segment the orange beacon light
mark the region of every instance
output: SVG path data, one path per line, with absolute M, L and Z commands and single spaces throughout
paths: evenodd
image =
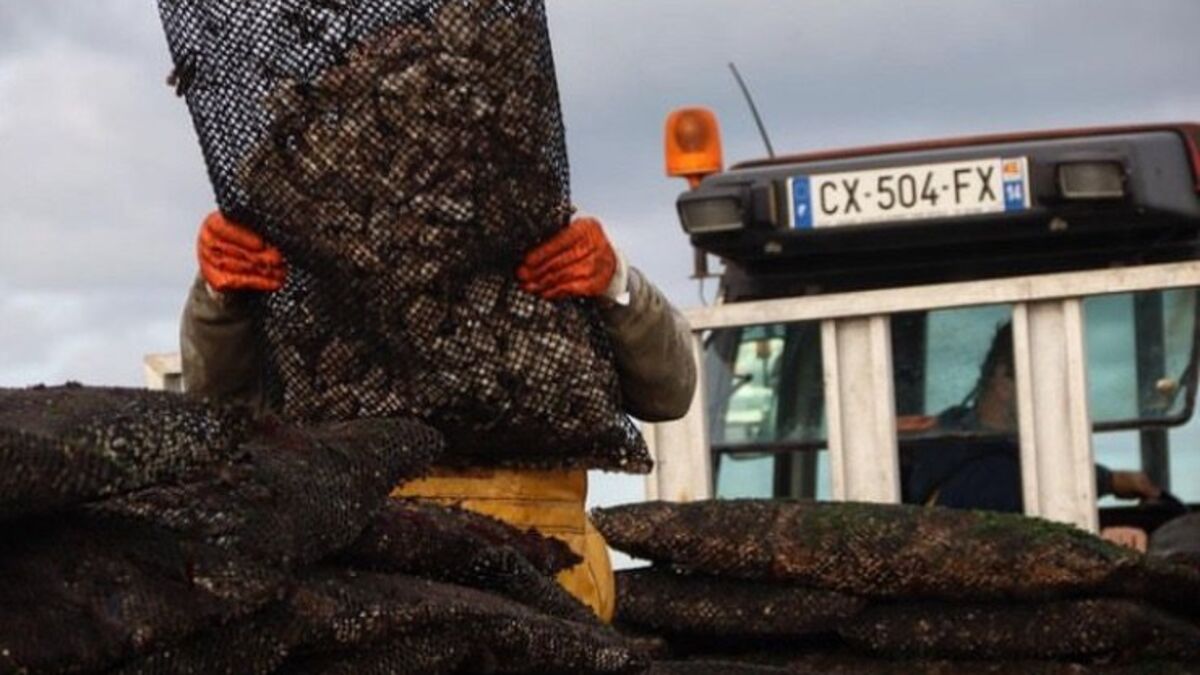
M 665 136 L 666 171 L 669 176 L 687 178 L 690 188 L 696 188 L 704 177 L 722 172 L 723 168 L 723 156 L 719 125 L 715 114 L 710 109 L 699 107 L 690 107 L 674 110 L 667 118 Z

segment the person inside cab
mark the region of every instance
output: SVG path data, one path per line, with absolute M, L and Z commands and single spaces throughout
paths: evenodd
M 950 445 L 942 443 L 916 449 L 905 485 L 905 502 L 929 505 L 1018 513 L 1023 511 L 1018 439 L 1017 396 L 1013 355 L 1012 323 L 1005 323 L 998 328 L 982 366 L 975 389 L 963 404 L 946 410 L 938 416 L 935 429 L 951 433 L 962 432 L 962 439 Z M 1096 471 L 1097 497 L 1112 495 L 1126 499 L 1155 500 L 1163 494 L 1145 473 L 1134 471 L 1114 471 L 1097 464 Z
M 580 218 L 529 253 L 515 273 L 524 291 L 552 300 L 587 297 L 597 300 L 610 338 L 627 413 L 644 421 L 659 422 L 684 417 L 690 406 L 697 380 L 689 325 L 667 300 L 638 270 L 627 265 L 595 218 Z M 249 230 L 217 213 L 210 215 L 202 225 L 198 245 L 200 273 L 192 289 L 182 318 L 181 337 L 183 377 L 187 391 L 260 409 L 270 409 L 261 380 L 263 355 L 258 350 L 255 321 L 247 294 L 279 291 L 287 279 L 287 266 L 282 254 Z M 605 542 L 585 516 L 587 489 L 587 471 L 480 470 L 436 470 L 432 477 L 400 486 L 394 497 L 418 497 L 458 506 L 503 520 L 522 530 L 534 529 L 563 541 L 585 561 L 559 575 L 560 584 L 607 621 L 612 619 L 615 603 L 614 579 Z

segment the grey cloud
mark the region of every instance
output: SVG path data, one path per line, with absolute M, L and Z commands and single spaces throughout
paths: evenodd
M 87 46 L 92 49 L 116 53 L 128 53 L 131 48 L 140 49 L 161 47 L 162 39 L 157 33 L 158 27 L 153 0 L 7 0 L 0 4 L 0 59 L 7 53 L 18 52 L 58 42 Z
M 182 291 L 145 292 L 5 292 L 0 296 L 0 386 L 22 386 L 38 383 L 58 384 L 72 379 L 88 383 L 142 386 L 142 358 L 145 353 L 177 350 L 177 319 L 184 296 Z

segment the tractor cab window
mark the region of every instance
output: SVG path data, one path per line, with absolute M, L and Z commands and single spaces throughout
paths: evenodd
M 1200 495 L 1200 427 L 1191 423 L 1195 397 L 1197 338 L 1197 291 L 1181 290 L 1093 297 L 1084 301 L 1087 365 L 1097 461 L 1111 468 L 1147 471 L 1158 483 L 1193 501 Z M 707 405 L 719 497 L 823 497 L 829 494 L 820 324 L 807 323 L 767 325 L 714 331 L 706 342 Z M 891 320 L 897 421 L 902 480 L 908 486 L 918 459 L 932 454 L 949 467 L 956 452 L 1003 452 L 1018 462 L 1015 370 L 1012 349 L 1012 306 L 1000 305 L 894 315 Z M 924 501 L 930 494 L 905 493 L 907 501 Z
M 824 395 L 819 324 L 813 323 L 767 325 L 715 331 L 706 342 L 706 380 L 710 438 L 713 445 L 718 497 L 783 497 L 792 496 L 827 498 L 830 492 L 826 454 L 820 451 L 825 447 Z

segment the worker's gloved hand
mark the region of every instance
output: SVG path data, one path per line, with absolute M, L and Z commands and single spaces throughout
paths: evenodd
M 198 244 L 198 254 L 201 274 L 212 291 L 219 293 L 242 291 L 274 292 L 282 288 L 286 280 L 286 264 L 280 251 L 266 244 L 259 236 L 242 226 L 227 219 L 218 211 L 207 216 L 201 227 Z
M 1162 491 L 1145 473 L 1133 471 L 1112 471 L 1112 478 L 1113 493 L 1119 498 L 1128 499 L 1154 500 L 1161 496 Z
M 618 295 L 625 293 L 625 283 L 620 257 L 608 239 L 599 221 L 593 218 L 584 217 L 575 220 L 565 229 L 530 252 L 516 273 L 524 291 L 552 300 L 570 297 L 609 297 L 615 300 Z

